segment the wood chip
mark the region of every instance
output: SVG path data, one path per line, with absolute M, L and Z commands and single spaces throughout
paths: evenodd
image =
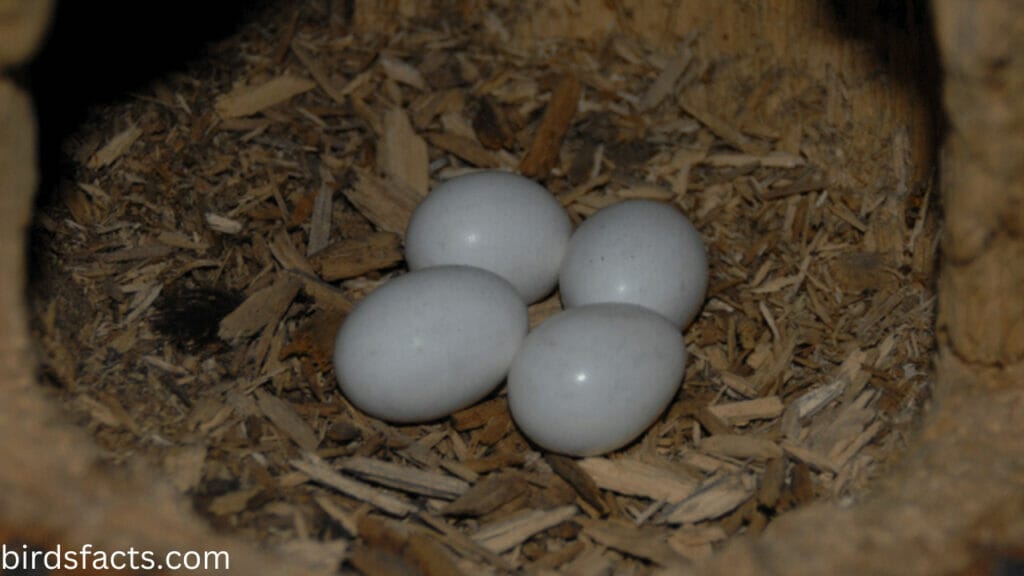
M 443 576 L 451 574 L 462 574 L 455 565 L 449 553 L 442 547 L 433 534 L 409 524 L 400 524 L 394 521 L 364 514 L 358 521 L 359 535 L 365 543 L 376 548 L 380 548 L 404 558 L 417 573 L 426 576 Z
M 452 500 L 465 493 L 469 488 L 469 483 L 436 471 L 422 470 L 414 467 L 357 456 L 342 460 L 339 464 L 340 469 L 358 476 L 370 482 L 393 488 L 402 491 L 447 500 Z
M 822 175 L 815 171 L 811 171 L 800 179 L 788 185 L 765 191 L 759 196 L 766 200 L 775 200 L 809 192 L 818 192 L 828 187 L 828 183 L 823 179 Z
M 506 518 L 481 527 L 472 537 L 486 548 L 495 552 L 502 552 L 510 549 L 520 544 L 534 535 L 571 519 L 577 515 L 578 509 L 573 504 L 548 510 L 524 510 L 517 512 Z
M 702 440 L 700 444 L 701 449 L 710 453 L 740 459 L 762 459 L 777 458 L 783 456 L 783 450 L 775 442 L 746 435 L 715 435 Z
M 314 200 L 312 213 L 310 217 L 310 230 L 305 255 L 310 256 L 322 250 L 330 244 L 330 235 L 333 213 L 333 196 L 334 190 L 333 185 L 323 182 L 318 190 Z
M 684 94 L 679 97 L 679 103 L 684 111 L 705 126 L 712 132 L 739 150 L 754 156 L 759 156 L 768 152 L 764 145 L 752 140 L 733 127 L 732 125 L 702 106 L 698 106 L 695 100 Z
M 663 101 L 665 97 L 674 92 L 676 83 L 690 65 L 693 55 L 691 50 L 684 48 L 680 53 L 669 61 L 652 84 L 640 99 L 638 106 L 640 110 L 649 110 L 655 107 Z
M 706 520 L 720 517 L 730 512 L 754 495 L 756 482 L 751 475 L 735 474 L 715 479 L 700 487 L 698 491 L 675 507 L 667 517 L 669 523 L 691 524 Z
M 678 470 L 624 457 L 615 459 L 601 458 L 587 458 L 580 461 L 579 466 L 590 475 L 599 487 L 622 494 L 637 496 L 674 503 L 680 502 L 690 496 L 697 487 L 697 482 L 681 476 Z
M 386 181 L 365 173 L 360 173 L 353 187 L 343 192 L 347 199 L 369 220 L 381 230 L 403 235 L 413 211 L 424 196 L 412 188 L 396 182 Z
M 494 418 L 501 414 L 507 412 L 508 408 L 507 400 L 503 398 L 496 398 L 475 405 L 455 413 L 451 417 L 454 429 L 461 432 L 476 429 L 484 426 Z
M 346 91 L 344 83 L 330 76 L 324 68 L 304 49 L 296 42 L 292 42 L 291 47 L 292 51 L 325 93 L 338 104 L 345 104 Z
M 491 98 L 482 98 L 480 103 L 478 112 L 473 119 L 472 124 L 475 134 L 481 145 L 488 150 L 497 150 L 508 147 L 514 140 L 514 133 L 504 113 Z
M 806 160 L 802 157 L 790 154 L 774 152 L 768 155 L 727 153 L 711 154 L 701 159 L 699 163 L 707 166 L 723 168 L 735 168 L 758 167 L 788 169 L 800 167 L 806 165 Z
M 562 141 L 575 114 L 581 91 L 580 82 L 572 75 L 563 78 L 553 91 L 549 104 L 531 145 L 519 166 L 520 172 L 527 177 L 541 179 L 545 178 L 558 161 Z
M 405 111 L 400 108 L 392 107 L 384 114 L 383 128 L 378 151 L 380 165 L 387 179 L 414 190 L 421 197 L 426 195 L 429 187 L 429 177 L 428 166 L 429 160 L 426 142 L 415 132 Z
M 322 279 L 329 282 L 360 276 L 368 272 L 391 267 L 402 261 L 404 257 L 401 238 L 398 234 L 390 232 L 378 232 L 360 237 L 338 241 L 317 252 L 311 259 L 312 266 Z
M 728 434 L 732 433 L 732 428 L 730 423 L 710 410 L 709 407 L 704 406 L 699 409 L 695 415 L 698 421 L 712 435 Z
M 774 508 L 780 497 L 786 480 L 786 461 L 782 458 L 775 458 L 767 461 L 764 472 L 758 490 L 758 503 L 769 509 Z
M 310 80 L 290 75 L 283 75 L 262 84 L 254 86 L 240 86 L 234 89 L 230 93 L 222 95 L 217 98 L 215 107 L 221 118 L 226 119 L 252 115 L 276 105 L 287 101 L 293 97 L 313 89 L 317 85 Z
M 456 500 L 444 507 L 442 513 L 449 516 L 480 516 L 491 512 L 526 493 L 529 487 L 527 482 L 520 473 L 502 472 L 489 475 L 478 482 Z
M 305 295 L 313 299 L 320 308 L 335 315 L 340 318 L 350 312 L 354 306 L 353 302 L 340 290 L 318 278 L 296 271 L 286 271 L 288 275 L 299 282 Z
M 771 396 L 751 400 L 720 404 L 708 407 L 709 411 L 734 426 L 743 426 L 753 420 L 772 419 L 781 415 L 784 409 L 784 405 L 778 396 Z
M 847 443 L 842 449 L 833 450 L 829 455 L 832 459 L 834 468 L 840 470 L 844 468 L 854 456 L 878 434 L 882 427 L 881 422 L 875 421 L 860 434 Z
M 811 417 L 831 402 L 840 396 L 848 383 L 846 379 L 838 379 L 830 383 L 810 390 L 791 402 L 786 412 L 792 411 L 797 419 L 799 420 Z
M 699 525 L 697 526 L 682 526 L 673 532 L 667 541 L 668 545 L 679 554 L 692 560 L 700 560 L 711 555 L 713 551 L 712 544 L 726 539 L 729 535 L 718 525 Z
M 226 493 L 218 496 L 211 500 L 207 507 L 207 511 L 218 516 L 226 516 L 236 514 L 246 509 L 249 501 L 258 494 L 264 490 L 260 487 L 253 487 Z
M 252 294 L 237 308 L 222 320 L 219 327 L 218 336 L 225 340 L 233 340 L 251 336 L 259 332 L 268 325 L 276 324 L 282 317 L 296 296 L 301 284 L 293 278 L 283 275 L 275 283 Z
M 314 481 L 328 487 L 333 488 L 346 495 L 369 504 L 393 516 L 405 516 L 416 511 L 415 507 L 404 499 L 388 494 L 356 480 L 343 476 L 314 454 L 305 453 L 301 459 L 291 461 L 292 466 L 309 477 Z
M 502 570 L 513 572 L 513 567 L 496 553 L 482 546 L 467 536 L 457 528 L 448 524 L 444 519 L 424 513 L 420 513 L 416 516 L 425 524 L 445 536 L 446 542 L 450 547 L 466 556 L 475 556 Z
M 243 225 L 240 221 L 214 213 L 205 213 L 204 218 L 211 230 L 224 234 L 231 235 L 238 235 L 243 229 Z
M 88 160 L 87 167 L 91 169 L 98 169 L 110 165 L 123 155 L 142 135 L 142 130 L 134 124 L 118 133 L 111 139 Z
M 781 446 L 786 454 L 791 457 L 804 463 L 818 471 L 836 472 L 831 460 L 815 451 L 800 445 L 788 442 L 783 442 Z
M 663 528 L 638 527 L 630 523 L 619 520 L 597 521 L 583 518 L 575 521 L 583 527 L 583 533 L 598 543 L 629 555 L 653 562 L 665 567 L 675 567 L 686 563 L 686 559 L 675 551 L 666 541 L 667 534 Z
M 358 536 L 358 518 L 356 513 L 347 509 L 338 502 L 341 498 L 338 495 L 322 493 L 314 495 L 314 500 L 328 516 L 340 525 L 353 537 Z
M 757 390 L 749 380 L 743 377 L 727 372 L 721 372 L 722 383 L 737 393 L 745 397 L 752 398 L 758 396 Z
M 422 90 L 426 87 L 426 83 L 421 73 L 413 66 L 401 60 L 387 56 L 381 56 L 378 61 L 386 76 L 393 80 L 413 87 L 417 89 Z
M 257 404 L 261 412 L 279 429 L 297 445 L 305 451 L 315 451 L 319 444 L 319 439 L 313 430 L 294 410 L 286 401 L 258 389 L 255 392 Z
M 552 296 L 542 301 L 533 304 L 528 308 L 529 318 L 529 326 L 531 330 L 547 319 L 562 311 L 563 307 L 560 297 L 557 291 Z
M 431 133 L 426 136 L 431 145 L 452 154 L 471 165 L 480 168 L 496 168 L 501 166 L 501 160 L 497 156 L 480 145 L 477 141 L 462 135 L 447 132 L 443 133 Z
M 555 473 L 573 487 L 581 498 L 601 515 L 608 514 L 609 508 L 595 482 L 586 471 L 582 469 L 576 461 L 567 457 L 554 454 L 546 454 L 544 458 Z
M 561 568 L 560 572 L 572 576 L 589 576 L 593 575 L 602 576 L 607 576 L 615 574 L 616 568 L 616 564 L 613 560 L 612 555 L 600 547 L 592 546 L 587 548 L 581 553 L 571 562 Z
M 309 261 L 295 246 L 292 242 L 291 238 L 286 230 L 282 229 L 274 234 L 268 246 L 272 254 L 285 270 L 295 270 L 303 273 L 313 275 L 314 271 L 313 267 Z
M 162 258 L 170 254 L 174 253 L 174 249 L 168 246 L 164 246 L 157 244 L 141 246 L 97 254 L 96 259 L 105 262 L 128 262 L 136 260 L 148 260 L 158 258 Z
M 812 430 L 812 433 L 804 443 L 820 454 L 826 454 L 831 458 L 835 457 L 843 448 L 845 444 L 858 436 L 875 417 L 877 413 L 875 409 L 867 405 L 875 395 L 874 391 L 868 389 L 854 402 L 844 405 L 841 410 Z

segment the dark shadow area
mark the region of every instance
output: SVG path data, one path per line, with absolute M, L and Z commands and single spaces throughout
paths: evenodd
M 927 107 L 929 123 L 924 132 L 931 149 L 929 164 L 935 166 L 945 130 L 946 121 L 942 103 L 942 79 L 941 60 L 934 34 L 930 0 L 828 0 L 834 14 L 833 31 L 840 35 L 869 45 L 882 65 L 888 69 L 895 80 L 904 83 L 917 94 L 916 101 Z M 917 174 L 916 181 L 927 181 L 935 174 Z M 933 202 L 934 208 L 938 210 L 938 202 Z
M 178 0 L 171 2 L 135 0 L 58 1 L 51 28 L 42 48 L 28 70 L 27 81 L 34 95 L 39 127 L 39 158 L 41 182 L 36 205 L 53 201 L 56 188 L 68 168 L 61 151 L 61 143 L 87 119 L 90 110 L 125 99 L 154 80 L 175 71 L 181 71 L 201 57 L 210 43 L 228 36 L 240 26 L 251 11 L 264 4 L 267 0 Z
M 172 73 L 183 72 L 200 63 L 212 46 L 236 31 L 259 10 L 270 4 L 272 0 L 177 0 L 172 2 L 136 0 L 58 0 L 49 32 L 40 50 L 27 69 L 22 71 L 22 80 L 32 91 L 38 124 L 38 145 L 39 185 L 35 199 L 35 213 L 61 214 L 60 209 L 53 211 L 62 200 L 62 192 L 76 180 L 75 164 L 68 155 L 66 141 L 102 110 L 145 91 L 151 83 Z M 31 286 L 51 284 L 54 265 L 61 257 L 48 249 L 51 243 L 47 231 L 37 223 L 33 226 L 28 246 L 29 280 Z

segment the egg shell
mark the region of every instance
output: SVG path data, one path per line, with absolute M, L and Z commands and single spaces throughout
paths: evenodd
M 566 307 L 605 302 L 630 303 L 646 307 L 659 313 L 681 328 L 687 326 L 701 309 L 708 283 L 708 264 L 704 245 L 699 233 L 687 218 L 672 205 L 648 200 L 628 200 L 599 210 L 583 222 L 572 236 L 559 276 L 561 298 Z
M 462 266 L 442 266 L 412 272 L 392 279 L 376 289 L 357 305 L 344 321 L 335 340 L 334 367 L 341 391 L 356 407 L 377 418 L 401 423 L 424 422 L 444 417 L 483 398 L 503 380 L 528 328 L 527 309 L 514 287 L 501 277 L 480 269 Z
M 575 456 L 592 456 L 615 450 L 631 442 L 652 424 L 672 400 L 682 381 L 686 356 L 684 341 L 678 328 L 656 313 L 638 306 L 626 304 L 596 304 L 566 310 L 547 320 L 527 336 L 511 367 L 508 379 L 508 401 L 513 418 L 524 434 L 538 445 L 552 451 Z
M 571 233 L 571 223 L 561 203 L 543 187 L 530 179 L 511 173 L 492 171 L 482 171 L 456 177 L 441 184 L 427 195 L 412 214 L 405 236 L 405 254 L 409 267 L 413 270 L 448 264 L 474 266 L 494 272 L 512 283 L 527 303 L 535 302 L 550 293 L 556 284 L 559 270 Z

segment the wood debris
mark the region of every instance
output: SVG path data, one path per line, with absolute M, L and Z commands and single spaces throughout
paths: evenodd
M 753 420 L 771 419 L 780 416 L 785 408 L 779 396 L 771 396 L 745 401 L 741 401 L 715 405 L 708 407 L 709 411 L 717 417 L 735 426 L 743 426 Z
M 575 113 L 581 91 L 581 85 L 574 76 L 569 75 L 564 77 L 554 89 L 547 109 L 530 147 L 519 166 L 520 171 L 523 175 L 534 178 L 544 178 L 557 161 L 562 142 Z
M 429 183 L 427 146 L 423 138 L 415 132 L 405 111 L 399 108 L 389 108 L 383 116 L 383 131 L 378 152 L 383 173 L 392 181 L 401 186 L 409 188 L 422 198 L 427 194 Z
M 576 516 L 579 510 L 574 506 L 563 506 L 549 510 L 526 510 L 518 512 L 507 518 L 482 527 L 473 535 L 474 539 L 490 550 L 500 552 L 510 549 L 536 534 L 565 522 Z
M 698 486 L 696 481 L 689 480 L 677 470 L 628 458 L 609 459 L 605 458 L 587 458 L 579 462 L 580 467 L 590 475 L 599 487 L 619 493 L 673 503 L 679 502 L 690 496 Z
M 308 80 L 290 75 L 283 75 L 259 85 L 253 86 L 240 86 L 232 91 L 217 98 L 216 110 L 222 118 L 227 119 L 247 116 L 258 113 L 266 109 L 289 100 L 293 97 L 313 89 L 316 85 Z
M 226 316 L 221 322 L 219 332 L 220 337 L 226 339 L 235 339 L 253 335 L 267 326 L 277 323 L 284 314 L 298 292 L 300 285 L 295 279 L 283 276 L 276 282 L 267 287 L 252 294 L 235 310 Z
M 374 549 L 399 556 L 420 574 L 429 575 L 461 574 L 451 556 L 429 532 L 392 521 L 367 515 L 360 518 L 358 525 L 358 532 L 365 543 Z
M 377 232 L 364 237 L 341 240 L 332 244 L 317 252 L 311 259 L 314 270 L 319 277 L 328 282 L 361 276 L 368 272 L 389 268 L 399 263 L 404 258 L 400 236 L 390 232 Z
M 446 515 L 457 516 L 480 516 L 490 513 L 507 503 L 525 494 L 530 490 L 526 481 L 520 474 L 506 473 L 495 473 L 488 476 L 477 483 L 460 497 L 443 508 L 442 512 Z
M 662 102 L 668 95 L 674 91 L 677 82 L 692 62 L 693 54 L 689 49 L 684 49 L 681 53 L 672 58 L 640 99 L 638 107 L 642 110 L 650 110 Z
M 415 511 L 415 507 L 404 499 L 381 492 L 368 485 L 346 477 L 340 474 L 321 459 L 307 452 L 301 460 L 295 460 L 291 462 L 292 466 L 307 476 L 312 480 L 334 489 L 346 495 L 368 503 L 384 512 L 396 516 L 404 516 Z
M 682 524 L 692 524 L 706 520 L 717 518 L 732 511 L 753 496 L 755 492 L 754 480 L 752 476 L 739 474 L 716 479 L 702 486 L 692 495 L 673 508 L 666 518 L 667 522 Z
M 134 125 L 131 126 L 112 137 L 108 143 L 91 157 L 87 164 L 88 168 L 97 169 L 102 168 L 114 162 L 124 154 L 142 135 L 141 129 Z
M 665 534 L 660 530 L 655 528 L 639 529 L 633 524 L 620 521 L 596 521 L 583 519 L 578 521 L 582 524 L 584 534 L 603 545 L 627 554 L 645 559 L 665 567 L 677 567 L 685 563 L 685 558 L 678 553 L 665 540 Z
M 343 192 L 347 199 L 360 210 L 363 215 L 381 230 L 398 234 L 404 234 L 408 221 L 423 195 L 414 189 L 399 182 L 390 182 L 365 174 L 360 174 L 353 186 Z
M 319 444 L 319 440 L 316 434 L 309 426 L 287 403 L 276 397 L 266 393 L 261 390 L 256 390 L 256 396 L 257 404 L 264 415 L 302 449 L 311 452 L 315 450 Z
M 412 467 L 356 456 L 343 460 L 339 464 L 340 469 L 369 481 L 402 491 L 447 500 L 455 499 L 466 492 L 469 486 L 466 482 L 441 473 L 416 469 Z
M 600 492 L 596 483 L 574 460 L 560 455 L 550 454 L 545 457 L 547 462 L 558 475 L 577 491 L 578 495 L 600 515 L 606 515 L 609 511 L 609 506 Z
M 684 526 L 677 529 L 670 535 L 667 541 L 669 546 L 678 554 L 692 560 L 699 560 L 711 555 L 713 544 L 726 539 L 728 535 L 719 526 L 701 525 Z
M 466 136 L 447 132 L 445 133 L 433 133 L 426 135 L 430 144 L 456 156 L 470 165 L 480 168 L 496 168 L 501 166 L 501 160 L 496 155 L 484 148 L 476 141 Z

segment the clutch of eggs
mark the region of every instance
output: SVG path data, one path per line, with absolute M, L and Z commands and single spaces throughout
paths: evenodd
M 342 391 L 355 406 L 380 419 L 403 423 L 436 420 L 474 403 L 495 389 L 507 375 L 509 403 L 513 418 L 527 437 L 545 449 L 572 455 L 593 455 L 617 449 L 634 440 L 662 413 L 676 393 L 683 375 L 686 353 L 680 331 L 698 312 L 707 286 L 707 263 L 699 233 L 675 208 L 658 202 L 626 201 L 594 213 L 570 238 L 571 224 L 560 202 L 540 185 L 517 175 L 498 172 L 479 172 L 449 180 L 432 191 L 414 212 L 406 233 L 406 259 L 412 272 L 388 281 L 362 301 L 343 323 L 335 343 L 335 371 Z M 527 304 L 548 295 L 559 282 L 566 309 L 527 335 Z

